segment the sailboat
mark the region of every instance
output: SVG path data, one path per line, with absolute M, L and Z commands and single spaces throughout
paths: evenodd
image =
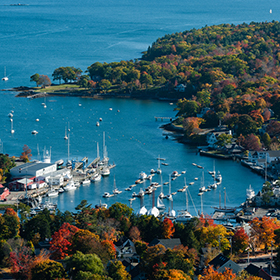
M 186 210 L 182 210 L 178 211 L 178 214 L 176 218 L 176 222 L 185 222 L 192 218 L 192 215 L 189 213 L 188 208 L 188 194 L 186 191 Z
M 6 75 L 6 67 L 4 67 L 4 77 L 1 79 L 4 81 L 8 81 L 8 77 Z
M 217 212 L 231 213 L 235 212 L 236 208 L 232 207 L 226 207 L 226 188 L 224 188 L 224 207 L 220 207 L 222 206 L 220 204 L 219 207 L 214 207 L 216 213 Z M 220 196 L 221 198 L 221 193 Z
M 157 208 L 160 210 L 164 210 L 166 207 L 163 202 L 161 198 L 159 196 L 157 199 Z
M 114 176 L 114 187 L 113 194 L 116 195 L 122 193 L 122 191 L 118 190 L 118 188 L 116 186 L 116 181 Z
M 156 172 L 157 174 L 161 174 L 162 172 L 160 166 L 160 155 L 158 158 L 158 167 Z
M 64 139 L 67 140 L 68 140 L 67 132 L 67 128 L 65 126 L 65 134 Z
M 169 194 L 168 194 L 164 197 L 168 199 L 168 200 L 172 200 L 171 187 L 171 177 L 169 177 Z
M 13 119 L 11 117 L 11 134 L 13 134 L 15 132 L 13 128 Z
M 163 188 L 162 177 L 161 175 L 161 194 L 160 192 L 159 196 L 160 199 L 164 198 Z

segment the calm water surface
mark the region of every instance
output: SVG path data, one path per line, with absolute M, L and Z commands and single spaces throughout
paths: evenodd
M 10 2 L 1 2 L 0 9 L 0 51 L 1 55 L 0 72 L 6 67 L 9 81 L 5 82 L 0 81 L 0 90 L 22 85 L 29 86 L 33 85 L 29 80 L 34 73 L 44 74 L 50 77 L 55 68 L 62 66 L 80 67 L 83 71 L 95 61 L 105 62 L 135 59 L 141 57 L 141 53 L 158 38 L 167 34 L 210 25 L 224 23 L 238 24 L 245 22 L 278 20 L 280 13 L 280 2 L 275 0 L 221 1 L 190 1 L 144 0 L 140 2 L 124 0 L 107 1 L 55 0 L 27 0 L 28 6 L 9 6 Z M 72 210 L 82 199 L 86 199 L 94 205 L 99 202 L 104 191 L 112 191 L 114 175 L 119 189 L 123 189 L 134 183 L 141 171 L 149 172 L 151 168 L 157 168 L 157 156 L 165 157 L 170 166 L 163 166 L 163 182 L 168 181 L 169 174 L 173 171 L 187 170 L 185 175 L 187 183 L 194 181 L 195 176 L 199 178 L 194 185 L 189 187 L 195 206 L 200 209 L 200 197 L 196 196 L 201 185 L 202 170 L 193 166 L 192 161 L 204 167 L 205 186 L 213 182 L 207 171 L 213 169 L 213 160 L 196 154 L 196 150 L 171 139 L 164 139 L 159 122 L 154 122 L 154 116 L 175 116 L 174 108 L 167 103 L 152 101 L 120 100 L 94 100 L 75 98 L 47 98 L 47 109 L 42 108 L 41 99 L 31 100 L 14 97 L 14 93 L 2 92 L 0 117 L 1 123 L 0 138 L 3 143 L 4 152 L 19 156 L 25 143 L 32 149 L 33 158 L 40 158 L 44 147 L 52 149 L 52 160 L 67 159 L 67 142 L 63 139 L 66 127 L 69 123 L 71 128 L 70 143 L 70 157 L 78 160 L 85 156 L 93 160 L 96 156 L 96 143 L 99 142 L 101 153 L 103 131 L 106 131 L 106 142 L 111 163 L 115 161 L 116 165 L 109 177 L 96 184 L 80 188 L 74 192 L 61 195 L 53 200 L 58 203 L 60 210 Z M 203 197 L 204 212 L 212 213 L 212 206 L 219 205 L 219 192 L 227 191 L 227 205 L 237 205 L 244 201 L 247 187 L 251 184 L 255 191 L 260 190 L 263 179 L 249 171 L 236 162 L 216 160 L 215 167 L 223 175 L 223 182 L 217 190 L 206 193 Z M 185 196 L 183 192 L 174 196 L 173 208 L 178 209 L 185 207 Z M 118 196 L 106 200 L 109 205 L 117 201 L 127 203 L 132 193 L 124 192 Z M 184 175 L 172 182 L 172 192 L 184 186 Z M 10 110 L 14 110 L 14 135 L 10 134 L 11 124 L 7 116 Z M 152 197 L 145 196 L 144 204 L 148 208 L 152 206 Z M 132 206 L 136 211 L 141 206 L 138 199 L 133 202 Z M 95 123 L 101 116 L 103 120 L 100 127 L 96 127 Z M 191 213 L 196 214 L 191 202 L 189 201 Z M 30 133 L 34 129 L 40 132 L 35 136 Z M 168 187 L 164 187 L 164 192 L 168 193 Z M 156 174 L 154 181 L 160 181 Z M 140 185 L 134 190 L 139 191 Z M 38 144 L 40 156 L 37 151 Z

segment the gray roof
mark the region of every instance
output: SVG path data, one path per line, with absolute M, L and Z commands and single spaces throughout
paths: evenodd
M 160 244 L 164 246 L 164 247 L 168 249 L 168 248 L 172 249 L 176 246 L 178 246 L 182 244 L 179 238 L 167 239 L 158 239 L 156 238 L 152 240 L 149 244 L 149 246 L 154 246 Z
M 225 257 L 223 254 L 219 254 L 218 256 L 213 259 L 209 262 L 209 265 L 211 265 L 215 268 L 221 267 L 222 266 L 229 261 L 229 258 Z
M 12 170 L 21 170 L 23 174 L 26 172 L 36 171 L 53 165 L 56 163 L 51 163 L 35 162 L 29 162 L 12 168 Z

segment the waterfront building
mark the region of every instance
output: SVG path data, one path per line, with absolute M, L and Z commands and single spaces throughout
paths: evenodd
M 225 126 L 220 126 L 209 132 L 206 136 L 206 140 L 209 146 L 209 147 L 214 148 L 216 147 L 217 137 L 222 134 L 232 135 L 232 131 Z
M 33 177 L 32 176 L 38 177 L 39 176 L 43 176 L 49 173 L 53 172 L 57 170 L 57 164 L 55 163 L 51 163 L 33 162 L 30 162 L 23 164 L 15 167 L 10 170 L 10 175 L 11 173 L 12 178 L 17 178 L 27 176 Z
M 249 151 L 248 157 L 248 161 L 253 163 L 257 165 L 263 165 L 263 167 L 266 161 L 268 165 L 269 164 L 275 162 L 279 162 L 280 158 L 280 152 L 279 150 L 275 151 L 270 151 L 270 150 L 268 151 Z

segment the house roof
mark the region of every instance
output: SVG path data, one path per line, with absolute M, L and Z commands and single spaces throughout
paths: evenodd
M 29 162 L 12 168 L 12 170 L 18 170 L 22 171 L 23 174 L 32 172 L 36 172 L 38 170 L 43 169 L 50 166 L 54 165 L 54 163 L 50 163 L 36 162 Z
M 258 276 L 263 279 L 270 280 L 273 278 L 261 268 L 256 266 L 257 265 L 251 264 L 249 264 L 245 269 L 248 273 L 254 276 Z
M 28 183 L 26 184 L 28 184 L 34 181 L 26 178 L 22 178 L 24 179 L 17 180 L 17 183 L 24 184 Z
M 165 248 L 169 248 L 172 249 L 176 246 L 182 245 L 181 244 L 181 242 L 179 238 L 167 239 L 158 239 L 156 238 L 152 240 L 149 244 L 149 246 L 154 246 L 160 244 L 164 246 Z
M 119 247 L 120 246 L 121 246 L 129 239 L 127 237 L 123 236 L 121 236 L 119 240 L 116 242 L 114 244 Z
M 273 151 L 269 150 L 271 151 L 267 151 L 270 157 L 280 157 L 280 151 L 279 150 L 275 151 Z
M 209 262 L 209 265 L 211 265 L 215 268 L 221 267 L 222 266 L 229 261 L 229 258 L 225 257 L 223 254 L 219 254 L 218 256 L 213 259 Z

